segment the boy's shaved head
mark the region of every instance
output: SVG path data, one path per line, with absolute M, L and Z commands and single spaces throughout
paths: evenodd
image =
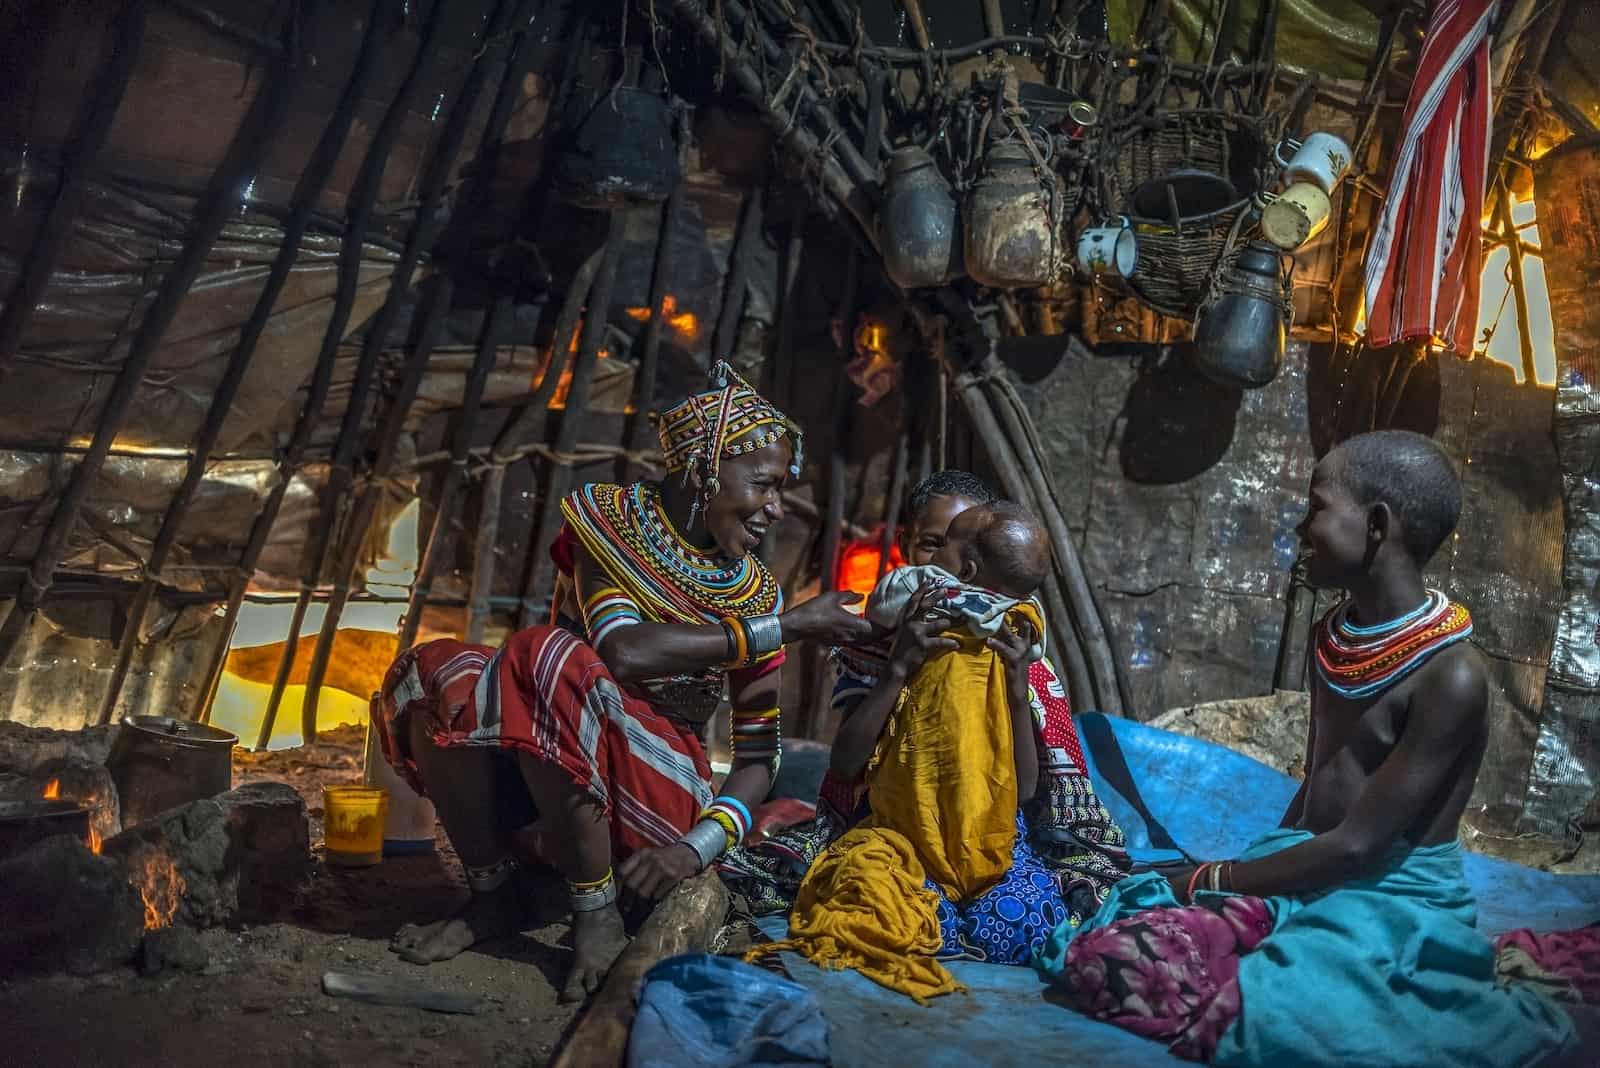
M 1425 565 L 1455 528 L 1462 508 L 1461 486 L 1450 459 L 1432 438 L 1411 431 L 1385 430 L 1353 436 L 1329 453 L 1331 477 L 1345 488 L 1358 506 L 1385 503 L 1399 520 L 1404 547 L 1419 567 Z

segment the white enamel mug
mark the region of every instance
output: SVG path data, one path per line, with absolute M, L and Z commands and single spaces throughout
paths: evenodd
M 1352 153 L 1348 143 L 1334 134 L 1319 131 L 1310 135 L 1303 141 L 1288 139 L 1275 150 L 1276 159 L 1282 165 L 1285 184 L 1308 182 L 1317 186 L 1325 193 L 1330 194 L 1349 170 Z M 1286 162 L 1282 154 L 1285 144 L 1294 152 Z
M 1137 257 L 1137 238 L 1127 217 L 1119 216 L 1116 225 L 1104 225 L 1087 229 L 1080 235 L 1077 245 L 1078 261 L 1083 270 L 1090 274 L 1113 274 L 1128 278 L 1134 273 Z

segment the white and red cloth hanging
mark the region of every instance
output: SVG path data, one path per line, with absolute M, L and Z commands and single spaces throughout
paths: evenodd
M 1482 264 L 1481 216 L 1486 194 L 1488 155 L 1492 122 L 1489 33 L 1495 0 L 1437 0 L 1429 19 L 1416 74 L 1409 93 L 1396 163 L 1388 185 L 1389 193 L 1368 247 L 1364 284 L 1367 345 L 1380 348 L 1400 341 L 1429 339 L 1464 354 L 1472 352 L 1476 332 Z

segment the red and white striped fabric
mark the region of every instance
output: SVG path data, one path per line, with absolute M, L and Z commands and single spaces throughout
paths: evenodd
M 1404 340 L 1431 339 L 1464 354 L 1472 351 L 1476 332 L 1482 263 L 1481 214 L 1485 198 L 1492 113 L 1489 56 L 1489 32 L 1495 0 L 1436 0 L 1406 107 L 1401 141 L 1383 210 L 1368 246 L 1364 285 L 1367 345 L 1381 348 Z
M 645 701 L 621 689 L 591 646 L 554 625 L 516 631 L 498 651 L 447 639 L 425 643 L 403 653 L 390 668 L 372 711 L 386 759 L 424 796 L 427 784 L 408 746 L 405 717 L 424 715 L 428 735 L 439 747 L 486 747 L 519 750 L 555 767 L 599 802 L 609 820 L 614 856 L 622 857 L 645 848 L 669 845 L 692 826 L 711 799 L 710 770 L 700 741 L 689 725 L 664 716 Z

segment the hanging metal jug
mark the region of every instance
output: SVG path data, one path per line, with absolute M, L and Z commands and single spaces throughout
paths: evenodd
M 555 181 L 565 201 L 594 209 L 615 206 L 626 199 L 656 201 L 664 199 L 678 181 L 680 171 L 673 113 L 669 104 L 659 93 L 623 86 L 615 88 L 575 91 L 565 117 L 566 140 L 556 162 Z
M 958 206 L 950 187 L 929 152 L 916 146 L 897 149 L 889 161 L 886 194 L 879 213 L 880 244 L 887 273 L 899 285 L 907 289 L 936 286 L 963 275 Z
M 1221 277 L 1218 297 L 1201 308 L 1194 333 L 1192 357 L 1198 371 L 1217 382 L 1245 388 L 1258 388 L 1270 383 L 1282 367 L 1286 340 L 1288 299 L 1278 249 L 1260 242 L 1247 245 Z
M 986 157 L 984 174 L 972 188 L 963 214 L 965 266 L 972 279 L 986 286 L 1005 289 L 1040 286 L 1052 281 L 1058 271 L 1060 251 L 1052 203 L 1054 173 L 1047 171 L 1042 182 L 1026 146 L 1017 140 L 994 144 Z

